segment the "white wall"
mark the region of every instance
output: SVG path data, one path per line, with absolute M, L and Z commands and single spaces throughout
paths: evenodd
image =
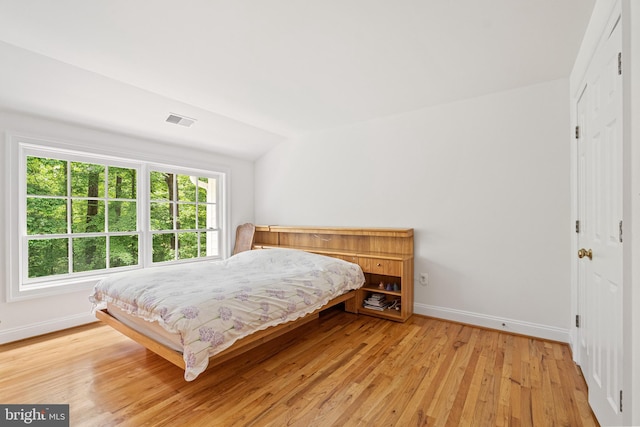
M 306 135 L 276 147 L 256 162 L 255 176 L 256 204 L 255 217 L 258 224 L 370 226 L 399 226 L 415 228 L 415 272 L 429 272 L 429 286 L 415 285 L 415 311 L 420 313 L 559 340 L 567 341 L 570 322 L 570 269 L 568 233 L 570 222 L 568 81 L 564 79 Z
M 204 169 L 224 168 L 229 171 L 230 187 L 230 216 L 228 220 L 230 233 L 235 236 L 235 228 L 238 224 L 253 220 L 254 209 L 253 192 L 253 162 L 217 155 L 211 152 L 193 150 L 156 141 L 146 140 L 126 136 L 28 116 L 21 114 L 0 111 L 0 141 L 5 144 L 5 136 L 7 132 L 33 137 L 75 144 L 79 147 L 107 149 L 114 153 L 128 154 L 132 157 L 153 161 Z M 90 312 L 91 306 L 88 300 L 88 291 L 75 292 L 57 296 L 7 303 L 6 299 L 7 281 L 4 264 L 0 276 L 0 344 L 88 322 L 95 320 Z M 6 208 L 0 210 L 0 232 L 4 234 L 6 227 Z M 6 259 L 5 236 L 3 236 L 0 252 L 0 260 Z M 2 158 L 0 164 L 6 169 L 4 145 L 0 150 Z

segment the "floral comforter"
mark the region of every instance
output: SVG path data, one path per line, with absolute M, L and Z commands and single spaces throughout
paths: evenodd
M 115 274 L 104 279 L 97 284 L 90 298 L 94 310 L 105 309 L 108 302 L 129 313 L 149 321 L 156 321 L 169 332 L 179 334 L 184 347 L 185 379 L 190 382 L 206 369 L 209 357 L 229 347 L 236 341 L 256 331 L 299 318 L 318 309 L 336 296 L 364 285 L 364 275 L 358 265 L 337 259 L 290 249 L 277 248 L 243 252 L 222 261 L 193 263 Z

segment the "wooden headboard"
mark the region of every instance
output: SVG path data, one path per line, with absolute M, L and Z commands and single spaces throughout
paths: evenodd
M 272 226 L 258 225 L 255 229 L 255 237 L 253 246 L 255 249 L 281 247 L 298 249 L 339 258 L 359 264 L 364 272 L 367 283 L 359 292 L 355 300 L 346 307 L 347 311 L 366 314 L 398 321 L 406 321 L 413 312 L 413 259 L 414 249 L 412 228 L 369 228 L 335 227 L 285 226 Z M 372 293 L 381 293 L 390 299 L 401 300 L 401 309 L 378 311 L 363 307 L 363 303 Z M 391 289 L 380 289 L 380 284 L 391 285 Z M 399 285 L 397 290 L 393 289 L 393 284 Z

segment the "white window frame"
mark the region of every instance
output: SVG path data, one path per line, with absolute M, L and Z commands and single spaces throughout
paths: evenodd
M 215 170 L 198 169 L 187 165 L 169 164 L 137 158 L 129 158 L 126 154 L 101 150 L 92 150 L 85 146 L 50 141 L 43 139 L 7 134 L 7 145 L 5 150 L 5 200 L 10 201 L 5 204 L 6 231 L 6 280 L 7 285 L 6 300 L 10 302 L 85 290 L 89 291 L 100 279 L 109 275 L 127 270 L 154 268 L 181 263 L 199 262 L 224 258 L 228 255 L 229 234 L 227 225 L 228 205 L 228 172 L 222 168 Z M 137 215 L 139 240 L 138 253 L 139 264 L 135 266 L 121 267 L 110 270 L 100 270 L 31 279 L 27 278 L 26 209 L 26 155 L 32 156 L 56 158 L 56 155 L 68 160 L 89 163 L 97 163 L 136 169 L 138 174 L 137 181 Z M 149 173 L 151 169 L 205 177 L 216 177 L 218 184 L 218 199 L 216 205 L 219 228 L 219 255 L 164 262 L 152 262 L 152 248 L 149 221 L 150 192 Z

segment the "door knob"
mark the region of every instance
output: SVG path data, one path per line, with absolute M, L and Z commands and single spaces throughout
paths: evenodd
M 578 257 L 581 259 L 585 257 L 585 256 L 592 260 L 592 255 L 593 257 L 592 251 L 591 249 L 585 250 L 587 249 L 581 248 L 578 252 Z

